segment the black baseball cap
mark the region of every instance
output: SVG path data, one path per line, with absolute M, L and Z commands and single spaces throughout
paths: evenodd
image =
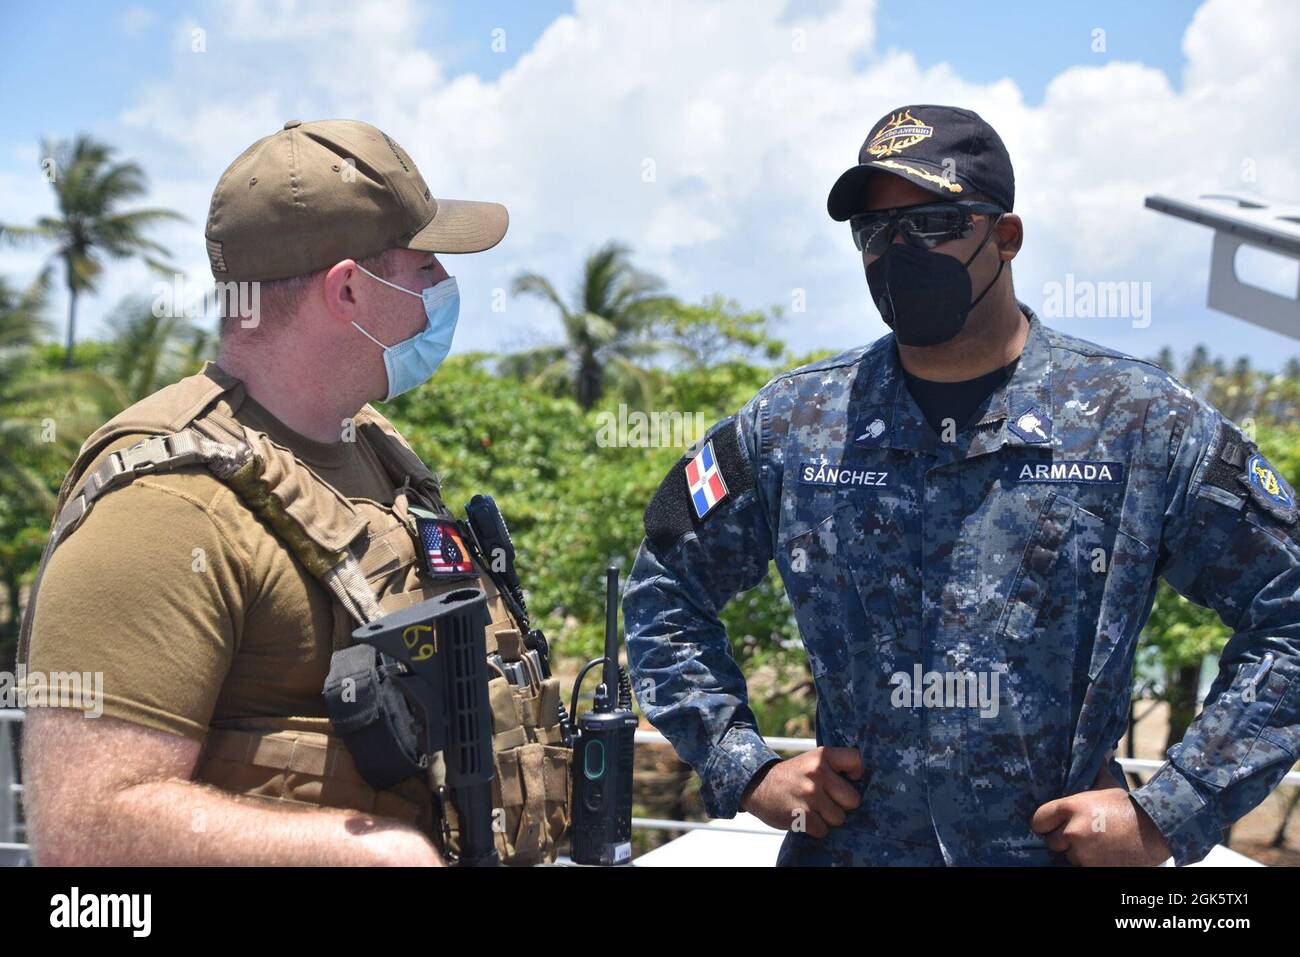
M 869 177 L 883 173 L 900 177 L 949 200 L 972 199 L 991 202 L 1011 212 L 1014 199 L 1014 176 L 1009 154 L 995 130 L 975 112 L 950 106 L 914 105 L 895 109 L 878 121 L 860 150 L 858 164 L 842 174 L 831 189 L 826 207 L 833 220 L 844 221 L 863 211 L 864 188 Z

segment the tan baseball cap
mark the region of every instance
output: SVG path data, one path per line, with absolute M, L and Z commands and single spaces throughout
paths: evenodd
M 319 271 L 347 258 L 361 259 L 395 246 L 436 253 L 469 253 L 489 249 L 501 240 L 508 226 L 508 210 L 498 203 L 433 198 L 414 162 L 401 146 L 373 125 L 353 120 L 287 121 L 283 129 L 254 143 L 227 168 L 213 192 L 205 234 L 212 272 L 217 281 L 272 281 Z

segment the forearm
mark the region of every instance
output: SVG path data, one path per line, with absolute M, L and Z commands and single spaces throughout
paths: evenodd
M 636 558 L 623 599 L 629 663 L 637 698 L 648 719 L 671 741 L 679 756 L 701 775 L 701 798 L 712 817 L 734 817 L 745 789 L 760 768 L 778 757 L 763 741 L 748 702 L 745 677 L 734 657 L 719 614 L 734 596 L 763 582 L 772 558 L 772 536 L 768 512 L 757 478 L 762 441 L 757 398 L 736 416 L 719 422 L 696 452 L 682 458 L 667 474 L 645 512 L 646 536 Z
M 779 757 L 763 741 L 748 702 L 745 678 L 730 653 L 727 635 L 714 609 L 697 607 L 680 583 L 665 574 L 652 555 L 644 548 L 639 556 L 624 599 L 630 669 L 639 702 L 649 721 L 669 739 L 681 759 L 694 767 L 702 782 L 701 796 L 711 816 L 732 818 L 739 808 L 741 794 L 759 769 Z
M 1300 697 L 1293 686 L 1300 674 L 1293 652 L 1281 658 L 1268 655 L 1261 661 L 1245 661 L 1237 669 L 1223 668 L 1221 677 L 1232 682 L 1208 699 L 1204 709 L 1188 729 L 1181 742 L 1169 750 L 1169 762 L 1132 796 L 1161 830 L 1179 865 L 1200 860 L 1220 838 L 1221 832 L 1264 800 L 1295 762 L 1300 743 Z M 1247 636 L 1239 636 L 1225 649 L 1224 660 L 1235 661 L 1239 648 L 1247 643 Z
M 242 797 L 193 781 L 171 780 L 130 785 L 87 808 L 81 803 L 45 809 L 33 840 L 37 864 L 85 865 L 248 866 L 435 865 L 442 863 L 430 840 L 410 825 L 356 811 L 316 807 Z
M 1219 672 L 1201 711 L 1168 755 L 1170 761 L 1132 797 L 1159 827 L 1179 865 L 1199 861 L 1220 838 L 1223 830 L 1264 800 L 1300 755 L 1300 545 L 1300 518 L 1292 488 L 1262 456 L 1249 438 L 1206 406 L 1191 421 L 1170 474 L 1171 490 L 1161 544 L 1167 559 L 1160 573 L 1173 588 L 1189 600 L 1214 610 L 1233 634 L 1221 654 Z

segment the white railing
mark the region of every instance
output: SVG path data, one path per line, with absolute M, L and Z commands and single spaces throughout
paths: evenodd
M 711 826 L 709 822 L 696 822 L 634 817 L 632 823 L 634 828 L 649 830 L 687 831 Z M 765 741 L 773 750 L 781 752 L 801 753 L 817 747 L 815 740 L 810 738 L 766 737 Z M 1125 772 L 1155 772 L 1165 763 L 1161 760 L 1120 757 L 1118 761 Z M 670 742 L 660 733 L 655 731 L 637 730 L 634 735 L 636 744 L 654 746 L 670 746 Z M 1300 772 L 1292 771 L 1285 775 L 1278 786 L 1286 785 L 1300 787 Z M 741 833 L 771 833 L 763 831 L 738 828 Z
M 26 838 L 25 826 L 21 820 L 20 803 L 23 786 L 18 780 L 13 757 L 13 728 L 23 720 L 23 711 L 15 709 L 0 709 L 0 832 L 0 864 L 21 864 L 27 862 L 28 845 L 18 838 Z M 632 826 L 638 829 L 682 832 L 711 827 L 710 822 L 633 817 Z M 778 752 L 801 753 L 817 747 L 815 740 L 809 738 L 767 737 L 766 743 Z M 1135 759 L 1120 757 L 1119 764 L 1127 772 L 1156 772 L 1165 762 L 1149 759 Z M 639 730 L 635 734 L 635 743 L 644 746 L 671 746 L 660 732 Z M 1300 772 L 1292 771 L 1284 777 L 1281 784 L 1300 787 Z M 765 834 L 771 832 L 755 829 L 729 828 L 735 832 Z
M 15 727 L 22 721 L 23 713 L 16 709 L 0 709 L 0 866 L 14 866 L 28 863 L 29 851 L 26 841 L 25 825 L 22 821 L 20 804 L 23 787 L 18 778 L 15 760 Z

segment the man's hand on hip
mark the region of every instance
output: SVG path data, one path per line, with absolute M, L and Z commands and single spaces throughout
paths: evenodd
M 1054 851 L 1064 852 L 1071 863 L 1082 866 L 1155 866 L 1172 856 L 1167 843 L 1153 822 L 1103 764 L 1092 789 L 1044 804 L 1034 814 L 1030 825 L 1035 832 L 1046 835 L 1047 846 Z
M 825 837 L 830 827 L 842 825 L 846 819 L 845 812 L 857 808 L 860 803 L 858 791 L 845 778 L 860 780 L 863 773 L 861 755 L 856 749 L 839 747 L 820 747 L 789 759 L 770 764 L 756 774 L 741 801 L 741 807 L 776 829 L 804 831 L 814 837 Z

